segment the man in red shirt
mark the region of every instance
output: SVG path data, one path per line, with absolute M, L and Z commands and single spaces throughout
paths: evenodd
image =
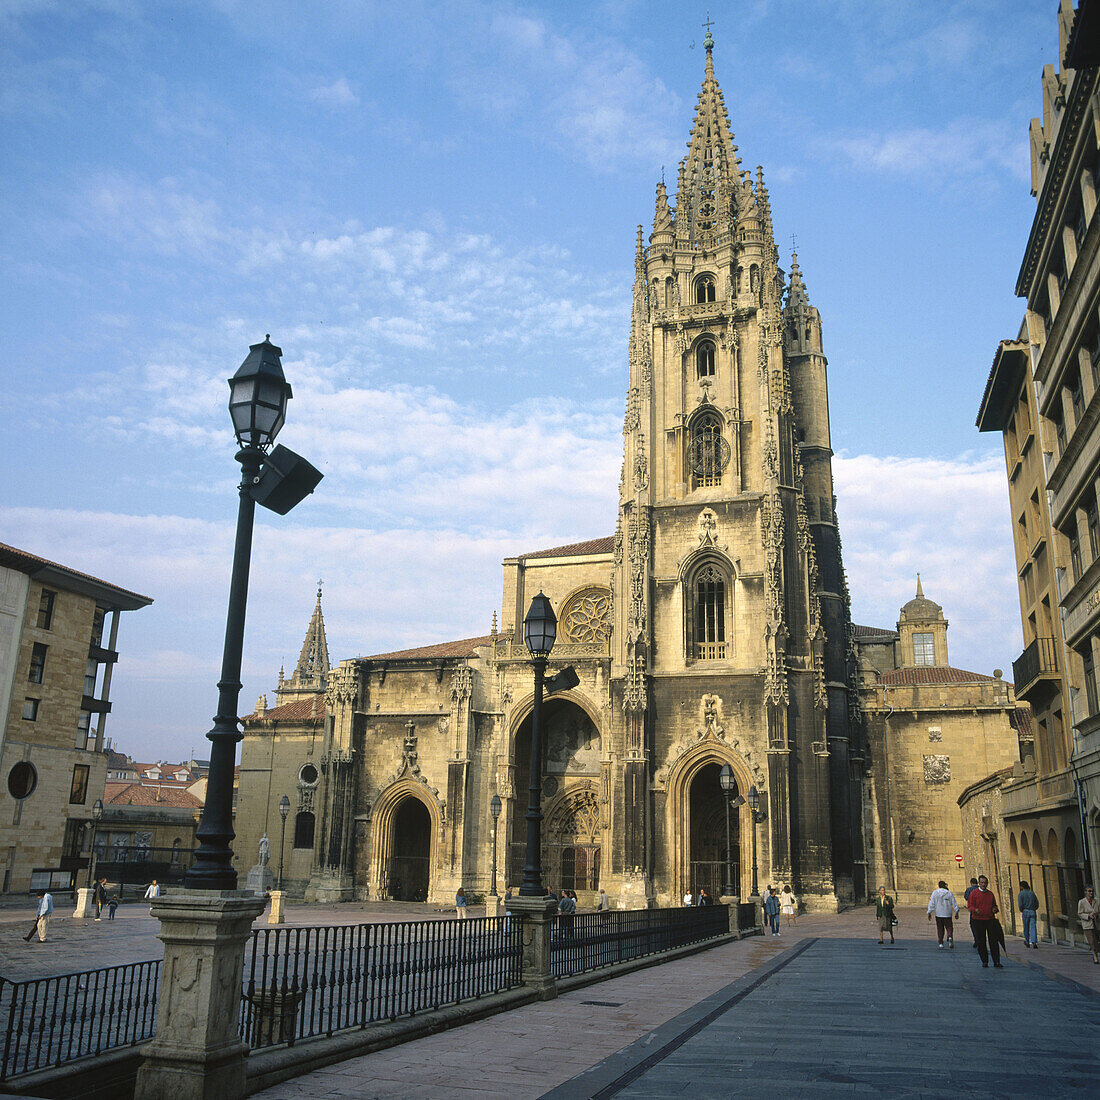
M 995 896 L 988 888 L 988 878 L 984 876 L 979 876 L 977 888 L 970 892 L 966 902 L 983 967 L 988 967 L 988 956 L 992 953 L 994 968 L 1001 968 L 999 944 L 995 929 L 995 916 L 999 909 Z

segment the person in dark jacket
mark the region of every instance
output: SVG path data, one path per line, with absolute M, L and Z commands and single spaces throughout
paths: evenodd
M 887 894 L 885 886 L 880 886 L 878 896 L 876 900 L 876 915 L 879 925 L 879 941 L 880 945 L 884 943 L 883 934 L 889 931 L 891 944 L 895 944 L 895 938 L 893 930 L 894 906 L 894 898 Z
M 1037 934 L 1037 913 L 1039 902 L 1037 896 L 1027 881 L 1021 880 L 1017 901 L 1018 907 L 1021 914 L 1025 947 L 1038 949 Z
M 771 929 L 773 936 L 780 936 L 779 925 L 780 906 L 778 898 L 769 886 L 769 893 L 764 905 L 765 910 Z
M 1003 968 L 1000 959 L 1000 949 L 1001 941 L 997 933 L 1000 927 L 995 917 L 999 909 L 994 893 L 989 890 L 987 876 L 979 876 L 978 887 L 971 892 L 967 904 L 972 926 L 977 937 L 978 950 L 984 967 L 988 967 L 988 958 L 991 953 L 994 968 Z

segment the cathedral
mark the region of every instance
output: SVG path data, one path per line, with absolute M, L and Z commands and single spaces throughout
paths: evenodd
M 673 202 L 661 182 L 648 244 L 638 227 L 625 395 L 624 456 L 613 535 L 507 558 L 499 620 L 485 636 L 329 663 L 320 594 L 296 668 L 245 722 L 234 847 L 243 873 L 265 832 L 290 894 L 318 901 L 395 898 L 446 903 L 460 886 L 474 897 L 521 880 L 530 768 L 542 767 L 544 881 L 589 899 L 603 886 L 618 908 L 676 904 L 687 889 L 721 894 L 729 855 L 740 897 L 751 895 L 755 864 L 760 885 L 789 883 L 810 909 L 835 909 L 867 895 L 862 784 L 869 764 L 860 712 L 856 652 L 836 516 L 821 322 L 793 256 L 789 274 L 780 268 L 764 174 L 743 170 L 713 66 L 713 41 L 708 31 L 704 78 Z M 530 760 L 533 667 L 523 641 L 523 615 L 538 592 L 547 594 L 560 620 L 547 675 L 572 665 L 580 683 L 549 695 L 543 707 L 543 761 Z M 737 781 L 727 853 L 727 798 L 718 776 L 727 763 Z M 280 799 L 291 800 L 280 858 Z M 752 787 L 761 798 L 755 815 L 745 800 Z

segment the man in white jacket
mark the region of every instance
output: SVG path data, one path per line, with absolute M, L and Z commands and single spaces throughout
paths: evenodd
M 945 937 L 949 948 L 953 950 L 953 918 L 959 914 L 959 908 L 953 894 L 945 881 L 940 880 L 937 887 L 931 894 L 927 912 L 929 921 L 935 916 L 938 938 L 938 947 L 943 950 Z

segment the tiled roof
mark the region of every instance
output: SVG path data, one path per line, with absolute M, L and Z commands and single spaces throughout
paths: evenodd
M 994 680 L 991 676 L 967 671 L 947 666 L 921 666 L 901 668 L 882 674 L 879 679 L 880 683 L 886 685 L 909 685 L 978 682 L 988 682 Z
M 253 713 L 245 717 L 243 721 L 264 721 L 273 720 L 283 722 L 299 722 L 322 721 L 326 715 L 325 695 L 319 694 L 283 704 L 269 709 L 263 714 Z
M 1021 707 L 1015 709 L 1010 717 L 1010 722 L 1024 740 L 1034 739 L 1032 720 L 1032 713 L 1029 707 Z
M 611 553 L 614 547 L 614 535 L 606 537 L 565 545 L 521 555 L 522 559 L 530 559 L 550 557 L 566 557 L 595 555 Z
M 434 645 L 373 655 L 366 659 L 373 660 L 421 659 L 444 658 L 459 658 L 472 656 L 476 648 L 488 645 L 493 639 L 492 635 L 441 643 Z
M 81 585 L 90 585 L 104 595 L 110 595 L 125 609 L 134 609 L 152 604 L 152 598 L 134 592 L 73 569 L 6 544 L 0 543 L 0 565 L 12 568 L 33 577 L 42 572 L 56 575 L 58 580 L 70 582 L 77 591 Z
M 853 623 L 852 628 L 854 638 L 864 638 L 868 639 L 877 638 L 886 639 L 898 637 L 896 630 L 861 625 Z
M 204 803 L 184 788 L 165 785 L 161 787 L 153 786 L 144 786 L 138 783 L 127 783 L 109 782 L 105 784 L 104 805 L 129 805 L 154 807 L 170 807 L 192 809 L 201 809 Z

